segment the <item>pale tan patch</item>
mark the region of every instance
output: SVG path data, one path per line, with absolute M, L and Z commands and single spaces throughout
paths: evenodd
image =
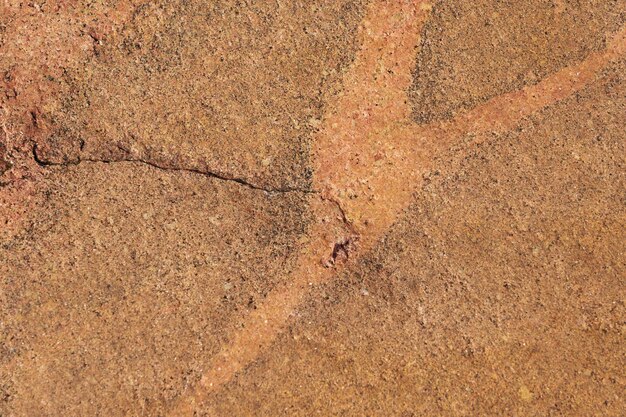
M 519 387 L 519 395 L 522 401 L 528 402 L 532 400 L 533 396 L 532 392 L 529 390 L 527 386 L 523 385 Z

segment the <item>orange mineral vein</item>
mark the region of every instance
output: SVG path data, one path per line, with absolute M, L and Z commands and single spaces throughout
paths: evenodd
M 290 315 L 300 302 L 310 286 L 330 279 L 345 262 L 345 258 L 357 250 L 361 251 L 370 239 L 355 242 L 357 235 L 366 236 L 347 222 L 339 208 L 330 199 L 339 200 L 333 191 L 328 174 L 344 160 L 350 158 L 355 151 L 368 148 L 371 140 L 377 140 L 370 133 L 374 130 L 379 130 L 389 123 L 406 119 L 410 115 L 404 94 L 411 82 L 410 72 L 419 40 L 419 32 L 429 5 L 422 1 L 375 0 L 371 2 L 358 32 L 361 48 L 344 79 L 344 92 L 328 110 L 328 114 L 315 138 L 314 156 L 317 160 L 313 183 L 322 196 L 313 195 L 311 201 L 316 219 L 308 231 L 308 241 L 299 255 L 296 268 L 284 285 L 274 290 L 245 320 L 245 324 L 209 365 L 207 371 L 194 389 L 171 408 L 170 415 L 192 415 L 194 410 L 212 390 L 232 379 L 235 374 L 257 358 L 260 352 L 270 345 L 285 325 Z M 380 224 L 376 231 L 370 229 L 369 234 L 379 234 L 386 225 Z
M 330 107 L 321 127 L 314 139 L 314 184 L 317 194 L 312 194 L 311 208 L 316 218 L 307 233 L 308 238 L 299 254 L 297 265 L 287 282 L 272 291 L 260 305 L 244 319 L 243 325 L 209 364 L 206 372 L 196 386 L 172 405 L 168 415 L 191 415 L 210 393 L 229 381 L 270 345 L 284 328 L 290 316 L 307 293 L 310 286 L 327 281 L 375 243 L 408 205 L 412 194 L 421 183 L 422 174 L 431 168 L 434 154 L 446 149 L 465 134 L 509 130 L 524 117 L 572 94 L 587 85 L 608 62 L 624 54 L 626 29 L 622 28 L 614 37 L 605 51 L 592 54 L 580 64 L 565 68 L 533 86 L 498 97 L 447 122 L 421 126 L 414 125 L 411 121 L 407 95 L 422 26 L 431 7 L 428 1 L 372 0 L 359 30 L 360 50 L 352 66 L 345 75 L 343 92 Z

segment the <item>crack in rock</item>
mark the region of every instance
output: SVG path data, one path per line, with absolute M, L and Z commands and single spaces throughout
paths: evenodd
M 186 172 L 194 174 L 201 175 L 223 181 L 233 182 L 254 190 L 265 192 L 269 194 L 288 193 L 319 194 L 317 190 L 294 187 L 283 187 L 271 188 L 260 186 L 240 177 L 230 176 L 211 171 L 182 167 L 169 166 L 145 159 L 137 158 L 105 159 L 79 158 L 75 160 L 63 162 L 53 162 L 41 157 L 38 151 L 37 143 L 32 147 L 32 155 L 34 160 L 39 166 L 43 167 L 60 166 L 58 167 L 76 166 L 85 163 L 101 163 L 105 164 L 126 163 L 132 163 L 143 164 L 164 171 L 171 171 Z

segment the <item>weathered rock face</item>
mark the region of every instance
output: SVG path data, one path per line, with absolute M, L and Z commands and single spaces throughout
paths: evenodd
M 239 313 L 254 309 L 283 276 L 282 270 L 292 268 L 294 244 L 306 228 L 305 200 L 297 194 L 273 195 L 191 173 L 163 171 L 137 163 L 85 163 L 47 176 L 44 202 L 32 215 L 30 228 L 14 239 L 4 242 L 0 248 L 3 322 L 2 335 L 2 379 L 10 401 L 2 404 L 4 410 L 15 410 L 24 415 L 58 414 L 64 410 L 76 415 L 92 414 L 96 411 L 114 415 L 124 409 L 133 413 L 165 394 L 170 400 L 180 388 L 200 377 L 204 365 L 239 324 Z M 143 394 L 138 403 L 134 395 L 139 385 Z
M 0 415 L 444 415 L 619 415 L 624 408 L 622 379 L 626 214 L 622 190 L 626 189 L 626 34 L 624 1 L 266 1 L 130 1 L 8 2 L 0 12 L 0 260 Z
M 324 100 L 337 85 L 356 48 L 355 35 L 362 8 L 358 0 L 332 2 L 264 2 L 243 6 L 237 2 L 172 1 L 152 2 L 139 8 L 115 40 L 96 46 L 96 55 L 89 64 L 66 75 L 69 90 L 61 107 L 50 115 L 58 134 L 75 142 L 65 147 L 67 153 L 75 154 L 81 143 L 83 156 L 97 157 L 128 154 L 245 178 L 268 187 L 306 187 L 310 181 L 311 172 L 308 163 L 309 138 L 323 114 Z
M 499 1 L 480 0 L 471 2 L 460 1 L 436 2 L 431 17 L 425 26 L 417 58 L 414 83 L 410 94 L 415 120 L 421 123 L 451 118 L 458 112 L 469 109 L 495 96 L 537 83 L 551 73 L 582 60 L 590 53 L 604 48 L 608 34 L 618 30 L 624 21 L 625 1 L 586 0 L 574 2 L 557 0 Z
M 411 206 L 383 239 L 357 266 L 316 291 L 274 346 L 232 384 L 206 401 L 209 415 L 243 414 L 254 411 L 262 415 L 289 408 L 307 416 L 319 408 L 355 415 L 470 415 L 480 413 L 533 415 L 555 409 L 566 415 L 587 415 L 600 410 L 607 415 L 619 415 L 624 404 L 617 393 L 621 371 L 615 352 L 622 352 L 623 282 L 626 267 L 617 254 L 625 237 L 623 192 L 626 182 L 625 164 L 626 144 L 621 126 L 626 115 L 625 60 L 600 74 L 598 81 L 571 98 L 524 120 L 514 132 L 492 135 L 486 143 L 456 155 L 448 153 L 415 195 Z

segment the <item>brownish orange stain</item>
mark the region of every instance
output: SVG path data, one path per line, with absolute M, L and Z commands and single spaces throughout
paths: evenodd
M 421 28 L 431 7 L 428 1 L 394 1 L 377 0 L 370 4 L 358 34 L 362 46 L 352 66 L 344 76 L 344 90 L 331 105 L 314 140 L 314 187 L 319 194 L 312 197 L 310 206 L 317 219 L 308 230 L 306 243 L 300 252 L 296 268 L 285 283 L 277 288 L 252 312 L 245 318 L 240 329 L 208 365 L 208 369 L 196 386 L 169 407 L 168 415 L 177 416 L 192 415 L 210 393 L 218 389 L 256 359 L 275 339 L 312 286 L 327 281 L 369 249 L 388 229 L 408 205 L 412 195 L 422 182 L 422 174 L 432 167 L 434 155 L 448 148 L 466 134 L 510 130 L 523 118 L 576 92 L 592 81 L 598 72 L 611 61 L 624 53 L 626 28 L 622 28 L 613 38 L 605 51 L 590 55 L 584 62 L 561 70 L 535 85 L 496 98 L 447 122 L 418 126 L 411 121 L 407 95 Z M 338 243 L 347 243 L 348 257 L 337 263 L 328 262 Z

